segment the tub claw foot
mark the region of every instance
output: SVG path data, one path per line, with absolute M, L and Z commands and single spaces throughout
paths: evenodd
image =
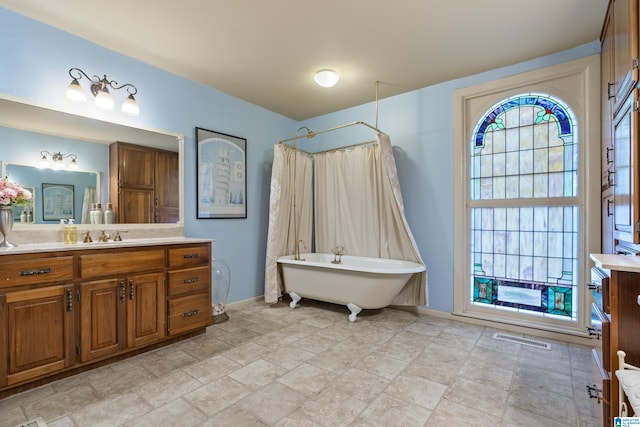
M 355 304 L 351 303 L 350 302 L 347 306 L 351 312 L 351 313 L 348 317 L 349 321 L 351 322 L 355 322 L 356 320 L 357 314 L 361 312 L 361 308 Z
M 296 307 L 298 302 L 301 300 L 301 297 L 297 294 L 294 292 L 290 292 L 289 294 L 292 299 L 292 300 L 289 305 L 292 309 Z

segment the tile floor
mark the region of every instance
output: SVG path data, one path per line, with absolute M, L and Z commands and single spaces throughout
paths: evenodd
M 590 347 L 553 341 L 551 351 L 493 339 L 494 329 L 392 309 L 362 311 L 355 323 L 348 322 L 346 307 L 303 300 L 294 311 L 284 302 L 271 307 L 257 301 L 229 309 L 230 321 L 207 328 L 206 334 L 0 400 L 0 426 L 11 426 L 42 416 L 49 426 L 353 426 L 487 426 L 596 426 L 585 387 L 590 377 Z

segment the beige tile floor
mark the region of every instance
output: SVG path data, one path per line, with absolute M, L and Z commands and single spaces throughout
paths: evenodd
M 589 381 L 590 347 L 549 340 L 553 346 L 550 351 L 493 339 L 495 330 L 451 320 L 415 314 L 396 309 L 364 310 L 355 323 L 348 322 L 346 307 L 303 300 L 294 311 L 284 303 L 270 307 L 258 301 L 230 309 L 228 322 L 209 327 L 206 334 L 0 400 L 0 426 L 11 426 L 42 416 L 49 426 L 353 426 L 506 426 L 596 426 L 585 387 Z

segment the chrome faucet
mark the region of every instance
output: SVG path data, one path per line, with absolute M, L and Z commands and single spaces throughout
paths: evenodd
M 302 245 L 304 248 L 305 249 L 307 248 L 306 245 L 303 240 L 298 240 L 296 243 L 296 251 L 294 259 L 304 261 L 304 259 L 300 257 L 300 243 L 302 243 Z
M 337 246 L 332 249 L 332 251 L 334 254 L 334 258 L 331 262 L 335 264 L 340 264 L 342 255 L 344 255 L 344 247 L 342 246 Z

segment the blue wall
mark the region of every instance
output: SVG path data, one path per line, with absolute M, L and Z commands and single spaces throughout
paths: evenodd
M 216 239 L 213 253 L 224 258 L 231 268 L 232 280 L 229 301 L 234 302 L 263 294 L 264 262 L 268 221 L 268 205 L 273 144 L 290 136 L 302 125 L 318 130 L 354 121 L 364 121 L 375 125 L 375 104 L 371 103 L 319 117 L 300 123 L 235 98 L 122 55 L 7 10 L 0 7 L 0 92 L 40 102 L 50 107 L 73 113 L 132 126 L 155 128 L 185 134 L 185 235 Z M 407 217 L 428 269 L 430 307 L 437 310 L 453 311 L 453 192 L 452 179 L 453 157 L 453 95 L 455 89 L 480 83 L 598 53 L 600 43 L 595 42 L 561 53 L 384 99 L 379 102 L 379 128 L 390 135 L 396 157 Z M 241 220 L 195 220 L 195 153 L 194 130 L 196 126 L 238 136 L 247 139 L 248 218 Z M 133 82 L 139 89 L 138 99 L 142 112 L 138 119 L 127 118 L 118 112 L 104 113 L 89 104 L 74 105 L 64 98 L 64 90 L 69 83 L 68 70 L 71 66 L 81 68 L 91 74 L 105 74 L 121 82 Z M 325 139 L 302 140 L 300 144 L 339 145 L 373 139 L 374 133 L 365 129 L 351 128 L 327 134 Z M 384 83 L 379 92 L 384 97 Z M 333 90 L 339 94 L 339 85 Z

